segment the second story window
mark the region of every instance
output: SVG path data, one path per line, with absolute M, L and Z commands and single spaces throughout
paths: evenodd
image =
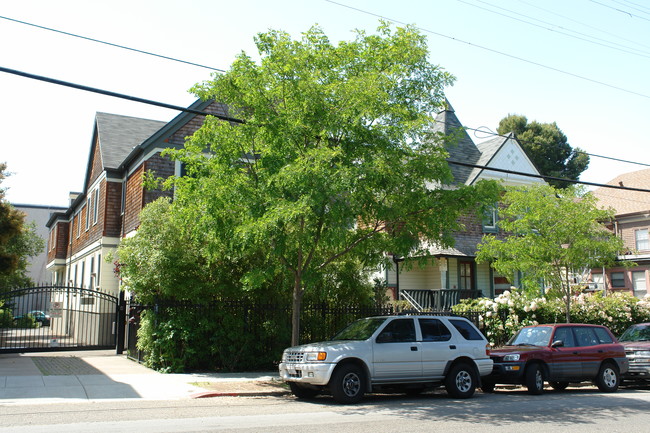
M 642 251 L 649 250 L 650 248 L 648 229 L 641 229 L 635 231 L 635 246 L 637 251 Z
M 90 224 L 90 216 L 92 205 L 91 201 L 91 197 L 88 197 L 87 200 L 86 205 L 85 224 L 85 228 L 86 232 L 89 228 Z
M 482 218 L 482 227 L 484 233 L 497 233 L 498 231 L 497 223 L 498 215 L 497 210 L 497 206 L 492 206 L 484 211 Z
M 93 212 L 93 224 L 96 224 L 98 220 L 99 202 L 99 187 L 97 187 L 93 192 L 92 196 Z

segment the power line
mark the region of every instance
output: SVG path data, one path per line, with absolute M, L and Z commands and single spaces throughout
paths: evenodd
M 626 160 L 618 158 L 600 155 L 591 153 L 581 150 L 578 148 L 572 148 L 575 152 L 599 158 L 606 159 L 618 162 L 627 163 L 637 165 L 650 167 L 650 164 L 636 161 Z M 497 137 L 508 138 L 508 136 L 491 131 L 483 129 L 477 128 L 472 128 L 467 126 L 461 125 L 463 129 L 469 130 L 486 134 L 491 135 Z M 520 143 L 530 143 L 535 144 L 533 141 L 523 140 L 517 137 L 517 141 Z
M 76 89 L 127 100 L 179 111 L 203 116 L 210 115 L 218 119 L 234 123 L 243 124 L 247 122 L 244 120 L 201 111 L 185 107 L 119 93 L 51 78 L 24 72 L 0 66 L 0 72 L 3 72 L 27 78 Z M 636 188 L 595 183 L 557 177 L 527 173 L 461 162 L 448 160 L 448 163 L 467 167 L 499 172 L 515 175 L 579 184 L 625 190 L 644 192 L 650 192 L 650 190 L 646 189 Z
M 104 41 L 76 34 L 39 25 L 3 16 L 0 16 L 0 19 L 2 19 L 30 26 L 41 29 L 54 32 L 81 39 L 106 45 L 136 52 L 177 62 L 199 67 L 220 72 L 227 72 L 224 70 L 204 65 L 175 58 L 150 52 L 117 44 Z
M 534 23 L 529 21 L 492 10 L 488 8 L 477 5 L 464 0 L 456 0 L 469 6 L 501 16 L 536 27 L 596 45 L 612 49 L 641 57 L 650 58 L 649 53 L 630 47 L 580 32 L 562 27 L 527 15 L 480 0 L 475 1 L 506 12 L 524 17 L 530 20 L 536 21 L 544 25 Z M 558 30 L 545 26 L 554 26 L 564 31 Z M 576 33 L 574 35 L 566 32 Z
M 456 42 L 461 43 L 503 56 L 566 75 L 613 89 L 617 90 L 645 98 L 650 100 L 650 95 L 627 89 L 583 76 L 531 60 L 520 57 L 501 51 L 443 34 L 423 27 L 415 26 L 418 30 L 451 40 Z M 324 0 L 330 3 L 365 14 L 379 18 L 388 20 L 397 24 L 408 25 L 407 23 L 358 8 L 344 4 L 331 0 Z
M 642 19 L 648 21 L 650 21 L 650 19 L 633 14 L 631 12 L 611 6 L 605 4 L 598 1 L 592 0 L 590 0 L 591 2 L 602 6 L 608 8 L 612 9 L 618 12 L 620 12 L 633 18 L 633 17 Z
M 650 189 L 637 188 L 633 187 L 619 186 L 582 181 L 544 175 L 538 175 L 529 173 L 519 172 L 511 170 L 474 164 L 450 160 L 446 160 L 450 164 L 458 165 L 466 167 L 498 172 L 508 174 L 542 179 L 545 180 L 549 180 L 565 182 L 590 186 L 594 186 L 615 189 L 650 193 Z
M 178 111 L 201 115 L 210 115 L 223 120 L 241 124 L 246 122 L 242 120 L 212 113 L 208 113 L 181 106 L 160 102 L 138 97 L 96 88 L 38 75 L 7 68 L 0 66 L 0 72 L 3 72 L 36 80 L 67 87 L 99 94 L 151 105 Z

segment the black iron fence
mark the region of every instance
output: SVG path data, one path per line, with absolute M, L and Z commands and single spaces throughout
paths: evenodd
M 133 302 L 127 303 L 127 355 L 134 360 L 142 361 L 146 355 L 138 347 L 138 330 L 143 322 L 143 315 L 150 314 L 147 326 L 154 324 L 156 337 L 168 339 L 173 335 L 172 340 L 158 343 L 156 347 L 175 345 L 173 350 L 183 352 L 198 344 L 203 350 L 208 344 L 211 348 L 209 361 L 225 369 L 252 368 L 267 368 L 279 360 L 282 350 L 291 344 L 291 307 L 283 304 L 220 300 L 205 304 L 197 304 L 186 302 L 161 302 L 151 305 L 144 305 Z M 393 306 L 378 306 L 334 305 L 327 303 L 304 304 L 301 313 L 301 325 L 300 342 L 305 343 L 327 340 L 354 320 L 364 317 L 382 315 L 392 315 L 398 313 Z M 479 312 L 471 312 L 462 314 L 479 326 Z M 434 315 L 448 315 L 453 313 L 448 310 L 424 313 Z M 198 363 L 195 368 L 205 368 L 204 363 Z M 197 354 L 191 361 L 198 360 L 201 355 Z

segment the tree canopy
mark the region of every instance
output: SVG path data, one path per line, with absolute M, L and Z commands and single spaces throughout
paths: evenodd
M 586 170 L 589 164 L 589 156 L 577 148 L 572 148 L 566 136 L 555 123 L 540 123 L 536 121 L 528 122 L 526 116 L 511 114 L 500 120 L 497 133 L 504 135 L 510 132 L 514 132 L 518 140 L 529 157 L 541 174 L 549 176 L 574 180 L 578 180 L 580 174 Z M 561 188 L 566 188 L 572 182 L 548 180 L 551 185 Z
M 174 180 L 176 210 L 193 226 L 193 236 L 206 243 L 205 251 L 208 262 L 262 253 L 264 265 L 248 268 L 240 277 L 250 287 L 261 286 L 281 273 L 290 281 L 293 302 L 292 341 L 297 344 L 301 304 L 305 291 L 314 290 L 320 280 L 337 268 L 344 259 L 357 262 L 362 267 L 375 267 L 391 252 L 402 255 L 417 252 L 425 254 L 422 239 L 449 246 L 452 231 L 459 229 L 458 217 L 466 211 L 496 200 L 497 185 L 484 182 L 472 187 L 431 188 L 451 181 L 443 137 L 432 134 L 433 114 L 444 103 L 443 88 L 453 82 L 453 76 L 429 62 L 426 39 L 411 26 L 393 30 L 383 23 L 374 35 L 358 32 L 354 40 L 333 45 L 319 27 L 313 27 L 297 41 L 279 30 L 260 34 L 255 38 L 261 59 L 259 64 L 243 52 L 228 71 L 194 87 L 197 96 L 227 104 L 231 115 L 244 121 L 235 125 L 209 117 L 181 150 L 169 153 L 184 164 L 188 175 Z
M 598 209 L 594 195 L 584 194 L 574 187 L 562 190 L 545 185 L 527 187 L 509 188 L 503 197 L 499 213 L 499 229 L 510 235 L 503 240 L 493 235 L 484 236 L 477 254 L 477 262 L 490 262 L 493 268 L 503 275 L 513 275 L 520 270 L 523 274 L 524 287 L 539 289 L 541 283 L 549 286 L 557 294 L 566 298 L 566 321 L 570 322 L 570 305 L 573 277 L 591 269 L 613 264 L 623 248 L 622 240 L 606 229 L 602 223 L 613 217 L 613 211 Z
M 27 285 L 31 282 L 25 273 L 28 263 L 27 258 L 39 254 L 44 246 L 44 241 L 36 235 L 35 226 L 25 224 L 25 215 L 5 201 L 5 190 L 0 187 L 0 288 L 4 289 Z M 6 177 L 6 164 L 0 162 L 0 184 Z

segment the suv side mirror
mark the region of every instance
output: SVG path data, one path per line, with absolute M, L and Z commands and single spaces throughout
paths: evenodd
M 553 341 L 553 343 L 551 345 L 552 348 L 563 347 L 564 347 L 564 342 L 561 340 L 555 340 L 557 341 Z

